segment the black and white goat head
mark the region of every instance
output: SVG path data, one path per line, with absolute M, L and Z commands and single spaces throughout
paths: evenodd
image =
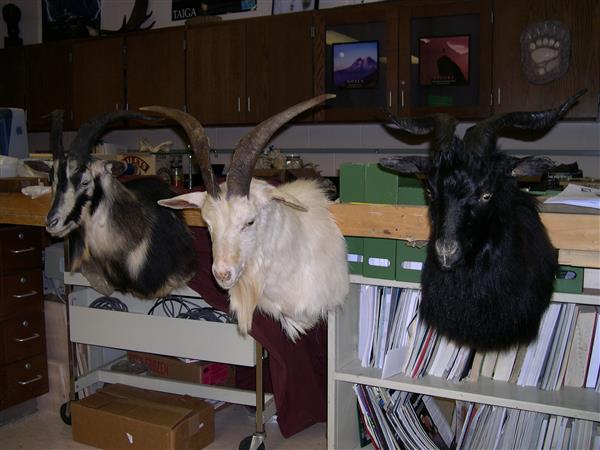
M 245 335 L 251 329 L 253 314 L 256 308 L 279 321 L 288 336 L 293 342 L 344 301 L 349 288 L 345 242 L 328 208 L 329 201 L 318 181 L 301 179 L 275 187 L 251 176 L 259 154 L 277 130 L 297 115 L 316 106 L 332 96 L 322 95 L 297 104 L 259 124 L 238 142 L 225 183 L 216 184 L 209 161 L 209 145 L 202 127 L 194 117 L 180 111 L 159 107 L 144 107 L 143 111 L 156 112 L 176 120 L 185 128 L 199 160 L 207 192 L 194 192 L 159 202 L 172 208 L 199 208 L 211 234 L 213 257 L 212 272 L 219 285 L 229 291 L 230 309 L 236 315 L 240 332 Z
M 51 207 L 46 218 L 46 229 L 52 236 L 63 237 L 73 233 L 74 256 L 71 270 L 81 270 L 96 290 L 106 295 L 116 291 L 127 292 L 141 298 L 161 297 L 184 285 L 195 274 L 196 262 L 192 238 L 181 214 L 158 206 L 156 201 L 174 196 L 168 185 L 158 178 L 145 177 L 122 183 L 116 178 L 126 170 L 125 162 L 93 158 L 90 151 L 112 122 L 129 119 L 153 119 L 139 113 L 116 111 L 97 116 L 82 125 L 66 153 L 62 147 L 62 111 L 52 111 L 51 146 L 53 150 L 53 165 L 50 173 L 53 195 Z
M 430 226 L 428 251 L 422 275 L 421 317 L 441 334 L 459 343 L 483 350 L 507 348 L 517 344 L 530 342 L 536 337 L 541 318 L 550 301 L 557 268 L 557 256 L 539 216 L 536 199 L 518 188 L 516 175 L 539 175 L 552 165 L 552 161 L 544 157 L 513 158 L 497 149 L 497 136 L 500 131 L 511 127 L 528 130 L 545 130 L 553 126 L 585 91 L 580 91 L 556 109 L 538 112 L 518 112 L 493 116 L 470 127 L 461 141 L 454 133 L 457 122 L 452 116 L 442 114 L 419 118 L 399 118 L 389 115 L 392 122 L 400 129 L 416 135 L 434 134 L 429 156 L 400 156 L 380 159 L 380 165 L 398 173 L 422 173 L 426 180 Z

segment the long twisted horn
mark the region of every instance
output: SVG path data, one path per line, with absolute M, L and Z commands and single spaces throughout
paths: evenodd
M 68 153 L 68 157 L 77 161 L 81 164 L 85 164 L 88 158 L 92 148 L 103 134 L 111 123 L 121 120 L 135 119 L 138 120 L 156 120 L 155 118 L 135 112 L 121 110 L 101 114 L 94 117 L 83 124 L 79 129 L 76 136 L 69 149 Z
M 65 158 L 63 143 L 63 132 L 64 114 L 64 110 L 60 109 L 55 109 L 46 117 L 50 117 L 51 124 L 50 137 L 50 144 L 54 159 L 60 160 Z
M 210 162 L 210 147 L 204 129 L 198 120 L 191 115 L 180 110 L 172 108 L 157 106 L 146 106 L 139 109 L 145 111 L 158 113 L 179 123 L 186 132 L 200 166 L 201 172 L 206 190 L 212 197 L 218 198 L 220 194 L 220 189 L 218 184 L 215 179 Z
M 454 137 L 455 130 L 458 122 L 455 118 L 447 114 L 436 114 L 429 116 L 414 118 L 401 118 L 394 115 L 386 109 L 385 113 L 389 121 L 393 123 L 400 129 L 415 135 L 426 135 L 434 132 L 434 144 L 432 147 L 433 152 L 436 153 L 451 148 Z
M 260 153 L 266 144 L 280 127 L 299 114 L 315 106 L 324 101 L 336 97 L 332 94 L 323 94 L 295 105 L 263 121 L 247 134 L 241 138 L 236 147 L 227 177 L 228 197 L 233 195 L 244 196 L 248 196 L 253 170 L 256 162 Z
M 466 131 L 464 139 L 465 145 L 469 148 L 480 148 L 485 152 L 489 153 L 495 150 L 499 132 L 504 129 L 511 127 L 528 130 L 542 130 L 547 129 L 556 124 L 588 89 L 582 89 L 569 98 L 558 107 L 556 108 L 543 111 L 531 112 L 515 112 L 503 114 L 498 114 L 477 123 Z

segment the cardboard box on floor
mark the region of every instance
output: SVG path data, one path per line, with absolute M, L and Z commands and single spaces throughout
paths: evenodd
M 127 356 L 129 361 L 140 363 L 145 366 L 152 375 L 194 383 L 216 385 L 234 386 L 235 378 L 234 367 L 229 365 L 211 362 L 201 361 L 186 363 L 177 358 L 141 352 L 128 351 Z
M 204 448 L 214 440 L 214 409 L 210 404 L 200 399 L 188 396 L 171 394 L 141 389 L 118 384 L 105 387 L 94 394 L 71 404 L 72 428 L 73 439 L 78 442 L 105 449 L 119 449 L 142 450 L 153 448 L 168 450 L 187 450 Z

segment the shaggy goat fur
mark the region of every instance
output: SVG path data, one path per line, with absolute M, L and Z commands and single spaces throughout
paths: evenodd
M 402 129 L 418 134 L 437 133 L 429 157 L 396 157 L 381 159 L 380 164 L 396 172 L 409 173 L 421 172 L 425 175 L 429 200 L 430 238 L 422 276 L 421 317 L 441 334 L 461 344 L 484 350 L 502 350 L 518 344 L 527 344 L 536 338 L 542 316 L 549 304 L 558 267 L 557 256 L 539 216 L 536 200 L 519 188 L 514 174 L 540 174 L 552 164 L 547 158 L 513 158 L 496 150 L 496 132 L 507 126 L 534 129 L 548 128 L 553 125 L 577 99 L 579 93 L 557 109 L 533 113 L 514 113 L 490 118 L 467 130 L 463 141 L 454 135 L 456 120 L 444 115 L 415 119 L 390 118 Z

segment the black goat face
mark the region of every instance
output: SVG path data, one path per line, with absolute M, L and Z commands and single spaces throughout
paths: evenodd
M 494 227 L 490 226 L 494 219 L 495 206 L 502 196 L 494 194 L 507 189 L 516 188 L 516 183 L 510 176 L 502 177 L 502 170 L 497 170 L 502 161 L 488 161 L 475 152 L 465 149 L 461 141 L 455 140 L 455 147 L 453 152 L 438 157 L 427 174 L 429 210 L 431 228 L 430 241 L 434 259 L 442 270 L 450 270 L 464 263 L 470 264 L 476 255 L 483 251 L 484 247 L 493 237 Z
M 102 180 L 103 176 L 117 175 L 123 172 L 125 167 L 124 163 L 116 161 L 104 161 L 91 159 L 85 164 L 75 160 L 66 158 L 54 159 L 54 163 L 50 176 L 53 190 L 53 202 L 46 219 L 46 229 L 52 236 L 64 237 L 80 226 L 84 219 L 94 214 L 103 195 Z

